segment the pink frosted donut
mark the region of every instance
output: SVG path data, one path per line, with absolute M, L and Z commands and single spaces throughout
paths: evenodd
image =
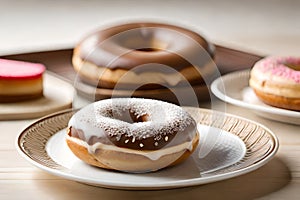
M 271 56 L 263 59 L 257 62 L 252 68 L 249 83 L 258 97 L 260 99 L 267 104 L 277 107 L 293 110 L 300 110 L 300 57 L 287 57 Z
M 3 103 L 14 102 L 34 99 L 39 98 L 43 96 L 43 74 L 45 71 L 45 66 L 41 64 L 11 60 L 4 59 L 0 59 L 0 102 Z

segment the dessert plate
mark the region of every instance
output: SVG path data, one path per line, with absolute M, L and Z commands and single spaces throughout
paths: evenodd
M 72 107 L 72 103 L 74 95 L 74 89 L 72 85 L 62 80 L 51 73 L 47 71 L 44 75 L 43 86 L 44 96 L 38 99 L 31 100 L 27 101 L 12 103 L 0 103 L 0 120 L 23 119 L 38 118 L 58 111 L 67 109 Z
M 105 170 L 87 165 L 72 154 L 65 143 L 65 138 L 67 123 L 75 111 L 70 110 L 58 113 L 42 118 L 28 127 L 18 136 L 16 146 L 20 154 L 28 161 L 37 167 L 49 173 L 86 184 L 108 188 L 143 190 L 152 190 L 183 187 L 203 184 L 218 181 L 245 174 L 258 168 L 265 164 L 274 156 L 278 149 L 278 141 L 274 134 L 264 126 L 252 121 L 235 116 L 223 113 L 205 109 L 186 107 L 185 109 L 196 119 L 201 136 L 201 141 L 196 151 L 184 162 L 176 166 L 149 173 L 134 174 Z
M 262 102 L 258 99 L 253 91 L 249 86 L 248 82 L 250 77 L 250 70 L 242 70 L 244 71 L 239 71 L 227 74 L 215 80 L 211 85 L 211 89 L 212 93 L 222 100 L 228 103 L 242 107 L 247 108 L 254 112 L 258 115 L 263 117 L 277 121 L 300 125 L 300 112 L 278 108 L 267 105 Z

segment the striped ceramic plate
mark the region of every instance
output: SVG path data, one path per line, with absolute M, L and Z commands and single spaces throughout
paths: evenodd
M 27 160 L 34 165 L 52 174 L 72 180 L 92 185 L 109 188 L 144 190 L 150 190 L 183 187 L 208 183 L 222 180 L 238 176 L 254 170 L 266 164 L 275 154 L 278 148 L 278 141 L 276 137 L 269 129 L 258 123 L 240 117 L 206 109 L 192 108 L 185 108 L 197 121 L 200 134 L 200 143 L 197 149 L 190 158 L 183 163 L 173 167 L 150 173 L 133 174 L 116 172 L 104 170 L 87 165 L 76 158 L 70 151 L 65 143 L 65 138 L 67 123 L 75 111 L 70 110 L 58 113 L 42 118 L 25 129 L 17 138 L 17 148 L 20 154 Z

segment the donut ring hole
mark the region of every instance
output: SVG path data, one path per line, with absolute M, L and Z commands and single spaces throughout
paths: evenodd
M 142 48 L 138 49 L 134 49 L 137 51 L 139 51 L 148 52 L 158 51 L 161 49 L 151 48 Z
M 120 46 L 127 49 L 131 49 L 136 51 L 145 52 L 157 52 L 166 49 L 165 45 L 161 45 L 163 44 L 163 42 L 158 40 L 154 41 L 156 39 L 151 39 L 151 41 L 144 40 L 141 38 L 130 38 L 123 41 L 118 41 L 120 42 Z
M 145 29 L 142 28 L 138 29 L 134 29 L 130 31 L 124 32 L 114 38 L 114 42 L 122 47 L 126 49 L 134 50 L 138 52 L 155 52 L 162 51 L 166 50 L 169 45 L 168 44 L 167 39 L 162 37 L 163 33 L 164 32 L 168 32 L 163 30 L 159 31 L 155 31 L 151 28 L 149 28 Z
M 132 124 L 137 123 L 150 121 L 149 116 L 150 115 L 146 114 L 140 115 L 135 112 L 131 109 L 121 109 L 115 110 L 110 109 L 112 110 L 108 110 L 106 114 L 105 112 L 105 116 L 110 118 L 113 119 L 119 120 L 125 122 Z

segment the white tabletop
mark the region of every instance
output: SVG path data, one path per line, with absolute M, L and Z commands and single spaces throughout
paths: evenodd
M 67 48 L 73 47 L 84 34 L 104 24 L 114 21 L 129 19 L 155 18 L 156 19 L 169 20 L 173 22 L 192 26 L 198 29 L 214 43 L 233 48 L 262 55 L 274 54 L 287 55 L 299 55 L 300 51 L 300 14 L 299 9 L 300 5 L 300 1 L 294 0 L 253 0 L 249 1 L 231 0 L 212 0 L 208 1 L 202 0 L 155 0 L 151 1 L 147 0 L 91 0 L 87 1 L 83 0 L 67 0 L 55 1 L 45 0 L 41 1 L 31 0 L 22 1 L 10 0 L 0 0 L 0 55 L 4 55 L 45 50 L 49 50 Z

